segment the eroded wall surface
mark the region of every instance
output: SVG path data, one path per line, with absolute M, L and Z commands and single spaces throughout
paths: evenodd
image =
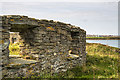
M 5 47 L 2 47 L 2 54 L 3 60 L 2 58 L 4 64 L 8 64 L 8 66 L 3 67 L 8 69 L 6 74 L 3 74 L 3 76 L 5 75 L 8 77 L 16 77 L 25 76 L 29 76 L 32 74 L 27 75 L 23 73 L 28 73 L 30 68 L 32 67 L 31 73 L 38 73 L 42 72 L 51 73 L 51 75 L 55 73 L 67 71 L 67 69 L 71 68 L 77 65 L 81 65 L 85 63 L 86 55 L 86 32 L 78 27 L 76 27 L 72 25 L 59 22 L 56 22 L 52 20 L 39 20 L 31 18 L 29 18 L 26 16 L 3 16 L 2 19 L 2 27 L 4 32 L 2 32 L 2 36 L 1 40 L 5 41 L 2 44 L 3 46 L 6 45 Z M 9 34 L 10 30 L 12 32 L 19 32 L 20 37 L 21 37 L 19 41 L 21 43 L 20 48 L 21 49 L 20 54 L 25 55 L 27 55 L 38 61 L 38 62 L 34 64 L 35 65 L 30 64 L 31 66 L 27 67 L 26 66 L 22 67 L 12 68 L 14 66 L 9 66 L 9 52 L 8 48 L 9 44 Z

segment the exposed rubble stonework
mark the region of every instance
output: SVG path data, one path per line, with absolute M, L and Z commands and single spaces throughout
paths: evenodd
M 2 63 L 1 61 L 0 65 L 2 65 L 2 71 L 3 77 L 13 77 L 11 78 L 18 77 L 28 77 L 32 75 L 37 74 L 41 75 L 43 73 L 51 73 L 52 76 L 55 73 L 67 71 L 69 68 L 73 68 L 74 66 L 79 65 L 85 64 L 86 58 L 86 31 L 85 31 L 79 27 L 74 26 L 70 24 L 66 24 L 61 22 L 50 20 L 40 20 L 32 18 L 26 17 L 28 16 L 10 15 L 6 15 L 4 16 L 0 16 L 0 41 L 0 46 L 1 54 L 0 52 Z M 37 62 L 25 65 L 24 64 L 15 66 L 14 65 L 12 66 L 9 59 L 9 50 L 8 48 L 10 43 L 9 39 L 10 37 L 10 33 L 8 32 L 19 32 L 20 37 L 19 42 L 21 43 L 20 48 L 20 54 L 25 55 L 27 55 L 31 57 L 35 60 L 37 61 Z

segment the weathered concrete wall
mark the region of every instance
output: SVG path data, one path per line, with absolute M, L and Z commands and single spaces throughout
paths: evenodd
M 72 25 L 59 22 L 57 22 L 50 20 L 38 20 L 26 17 L 27 16 L 3 16 L 2 23 L 2 28 L 6 28 L 6 32 L 2 32 L 3 37 L 1 39 L 6 42 L 7 46 L 7 47 L 1 48 L 5 50 L 3 57 L 4 57 L 3 59 L 4 63 L 8 64 L 9 56 L 9 52 L 8 48 L 9 42 L 9 31 L 19 32 L 20 36 L 21 36 L 20 41 L 20 43 L 23 43 L 20 46 L 22 56 L 23 55 L 28 55 L 32 57 L 38 61 L 39 62 L 36 67 L 39 69 L 39 72 L 44 72 L 46 71 L 52 74 L 57 73 L 62 71 L 66 71 L 66 70 L 75 66 L 76 65 L 81 65 L 85 63 L 86 55 L 85 46 L 86 48 L 86 32 L 78 27 L 76 27 Z M 9 69 L 7 75 L 6 73 L 6 76 L 13 77 L 15 76 L 13 74 L 9 75 L 8 75 L 12 70 Z M 19 70 L 15 70 L 14 72 L 11 73 L 20 73 L 18 71 L 22 69 L 21 67 Z M 21 76 L 26 76 L 24 75 L 18 75 Z M 4 46 L 4 43 L 3 44 Z M 40 67 L 37 67 L 38 66 Z M 35 71 L 34 72 L 35 74 Z

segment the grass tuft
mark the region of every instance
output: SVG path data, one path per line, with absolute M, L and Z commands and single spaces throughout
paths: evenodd
M 19 43 L 12 43 L 14 44 L 10 43 L 9 48 L 10 53 L 8 54 L 13 55 L 19 55 L 20 51 Z

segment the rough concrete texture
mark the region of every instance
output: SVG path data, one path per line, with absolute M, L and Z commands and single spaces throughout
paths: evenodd
M 79 27 L 74 26 L 70 24 L 66 24 L 61 22 L 50 20 L 40 20 L 32 18 L 26 17 L 28 16 L 10 15 L 4 15 L 6 16 L 1 16 L 0 21 L 1 26 L 0 27 L 0 38 L 1 42 L 0 44 L 2 53 L 0 53 L 1 56 L 2 54 L 2 61 L 0 65 L 3 65 L 2 70 L 3 77 L 28 77 L 32 75 L 33 74 L 44 72 L 53 74 L 55 73 L 67 71 L 68 69 L 73 67 L 77 65 L 81 65 L 85 64 L 86 58 L 86 31 L 85 31 Z M 9 42 L 10 33 L 8 32 L 19 32 L 20 38 L 19 42 L 21 43 L 20 48 L 20 54 L 25 55 L 27 55 L 31 57 L 38 62 L 36 63 L 37 62 L 31 64 L 21 67 L 21 65 L 14 67 L 16 66 L 9 66 L 10 62 L 9 57 L 9 49 L 8 49 L 10 41 Z M 29 68 L 32 68 L 31 73 L 29 73 Z

